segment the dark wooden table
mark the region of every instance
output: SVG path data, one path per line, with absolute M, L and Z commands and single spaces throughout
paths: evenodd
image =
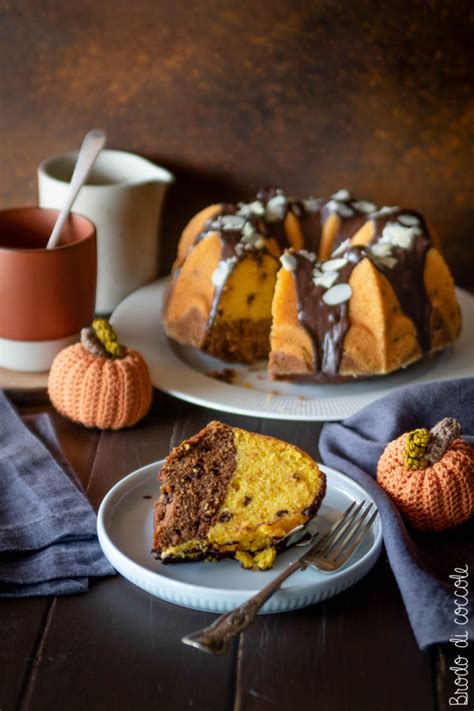
M 278 615 L 260 616 L 225 658 L 213 658 L 180 643 L 182 635 L 210 623 L 214 616 L 161 602 L 119 576 L 92 583 L 89 593 L 70 597 L 3 600 L 0 604 L 0 711 L 23 709 L 51 711 L 137 709 L 217 711 L 254 711 L 300 709 L 324 711 L 427 711 L 449 709 L 448 698 L 453 692 L 451 665 L 455 655 L 451 649 L 435 648 L 423 654 L 417 647 L 384 550 L 377 564 L 363 580 L 344 593 L 306 609 Z M 151 413 L 134 429 L 115 433 L 84 429 L 61 418 L 49 405 L 45 394 L 10 393 L 21 413 L 50 411 L 66 456 L 83 483 L 95 509 L 112 485 L 132 470 L 166 456 L 170 448 L 197 431 L 219 413 L 182 403 L 157 391 Z M 313 423 L 291 423 L 234 416 L 218 415 L 225 422 L 286 439 L 317 457 L 320 425 Z

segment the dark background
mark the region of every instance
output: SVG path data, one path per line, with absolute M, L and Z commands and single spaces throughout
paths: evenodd
M 447 258 L 459 283 L 472 283 L 474 123 L 472 2 L 457 2 L 376 0 L 303 2 L 298 0 L 133 0 L 85 0 L 70 2 L 23 0 L 0 1 L 0 207 L 36 202 L 36 165 L 48 155 L 78 147 L 85 132 L 94 125 L 107 129 L 109 146 L 138 152 L 170 168 L 179 177 L 167 204 L 163 271 L 168 268 L 179 231 L 192 213 L 209 202 L 250 197 L 262 184 L 279 184 L 293 194 L 330 194 L 340 187 L 351 187 L 360 198 L 421 209 L 440 238 Z

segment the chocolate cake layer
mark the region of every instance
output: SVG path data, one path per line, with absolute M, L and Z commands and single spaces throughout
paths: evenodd
M 213 422 L 196 435 L 174 449 L 169 456 L 160 473 L 160 497 L 155 506 L 155 532 L 152 551 L 158 556 L 163 549 L 194 539 L 203 539 L 216 520 L 217 514 L 225 498 L 229 483 L 236 467 L 236 453 L 232 428 L 222 423 Z

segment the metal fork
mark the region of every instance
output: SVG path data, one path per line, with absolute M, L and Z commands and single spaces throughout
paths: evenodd
M 349 559 L 364 539 L 371 527 L 377 515 L 377 509 L 367 518 L 372 508 L 372 502 L 364 509 L 365 502 L 363 499 L 358 506 L 353 502 L 324 535 L 315 534 L 310 541 L 314 544 L 301 557 L 290 564 L 285 570 L 251 598 L 233 610 L 220 616 L 209 626 L 182 638 L 182 642 L 199 649 L 216 655 L 223 654 L 228 648 L 233 638 L 239 635 L 252 621 L 261 607 L 281 586 L 284 581 L 296 572 L 313 565 L 323 572 L 330 573 L 342 567 Z

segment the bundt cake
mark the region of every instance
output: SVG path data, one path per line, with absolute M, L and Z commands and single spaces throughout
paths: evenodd
M 349 190 L 340 190 L 327 201 L 311 197 L 301 200 L 290 198 L 279 188 L 266 188 L 250 203 L 212 205 L 195 216 L 182 233 L 164 311 L 164 323 L 167 334 L 178 342 L 199 348 L 226 361 L 250 363 L 269 356 L 269 371 L 273 378 L 306 378 L 324 382 L 386 374 L 451 344 L 460 334 L 460 313 L 449 269 L 432 240 L 423 217 L 416 211 L 394 207 L 378 209 L 374 203 L 354 199 Z
M 326 483 L 325 476 L 310 457 L 296 447 L 271 437 L 252 433 L 217 422 L 212 422 L 197 434 L 175 448 L 168 457 L 159 474 L 160 494 L 154 510 L 154 531 L 152 552 L 164 563 L 204 559 L 208 560 L 235 557 L 245 568 L 266 569 L 272 567 L 278 546 L 288 534 L 314 517 L 325 494 Z

